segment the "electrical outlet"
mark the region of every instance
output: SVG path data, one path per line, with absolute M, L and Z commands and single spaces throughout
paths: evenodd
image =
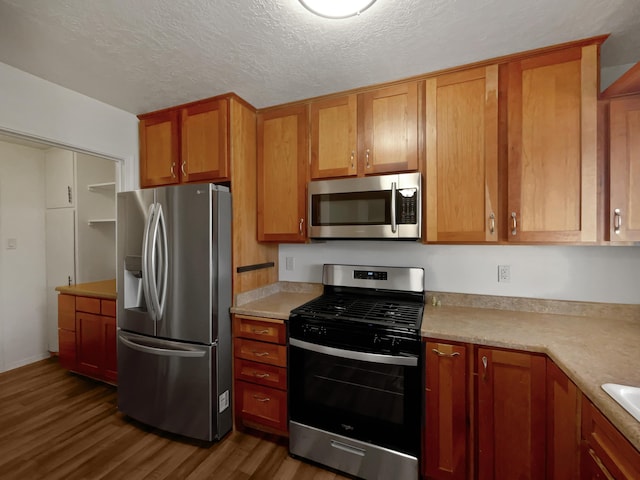
M 287 271 L 293 271 L 294 269 L 294 257 L 286 257 L 286 265 L 285 267 Z
M 502 283 L 509 282 L 511 277 L 510 272 L 510 265 L 498 265 L 498 282 Z

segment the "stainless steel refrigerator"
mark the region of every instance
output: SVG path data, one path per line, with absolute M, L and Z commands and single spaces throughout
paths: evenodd
M 229 311 L 231 304 L 231 200 L 228 188 L 211 184 L 192 184 L 118 193 L 117 201 L 118 380 L 118 409 L 130 417 L 163 430 L 206 441 L 218 440 L 232 429 L 231 396 L 231 324 Z

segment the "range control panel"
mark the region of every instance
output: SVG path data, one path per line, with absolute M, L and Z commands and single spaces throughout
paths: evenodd
M 387 280 L 387 271 L 357 270 L 354 270 L 354 279 L 373 280 Z

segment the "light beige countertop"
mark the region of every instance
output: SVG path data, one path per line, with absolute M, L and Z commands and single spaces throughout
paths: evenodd
M 443 305 L 435 308 L 431 303 L 432 294 L 428 292 L 421 332 L 424 338 L 428 338 L 543 353 L 550 357 L 636 448 L 640 451 L 640 424 L 604 391 L 599 387 L 604 383 L 617 383 L 627 385 L 640 386 L 640 305 L 593 304 L 589 303 L 452 294 L 434 293 Z M 290 310 L 322 294 L 322 285 L 280 282 L 237 298 L 238 305 L 231 308 L 232 313 L 287 320 Z
M 54 289 L 60 293 L 72 295 L 94 297 L 108 299 L 117 299 L 116 288 L 116 280 L 115 279 L 79 284 L 68 286 L 59 286 Z

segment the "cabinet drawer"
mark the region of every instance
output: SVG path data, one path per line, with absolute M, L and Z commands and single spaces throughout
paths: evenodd
M 286 390 L 287 386 L 287 372 L 285 368 L 254 362 L 236 358 L 234 361 L 234 373 L 236 379 L 248 381 L 275 388 Z
M 619 480 L 628 480 L 640 478 L 640 452 L 633 447 L 626 439 L 600 412 L 587 398 L 583 396 L 582 415 L 582 436 L 613 477 Z
M 100 314 L 100 299 L 87 297 L 77 296 L 76 299 L 76 310 L 82 312 Z
M 116 315 L 116 302 L 113 300 L 104 300 L 104 299 L 100 301 L 101 305 L 101 314 L 106 316 L 115 317 Z
M 286 367 L 286 348 L 285 346 L 239 338 L 234 338 L 234 344 L 235 356 L 247 360 L 274 365 L 282 367 Z
M 236 411 L 242 420 L 257 423 L 263 425 L 285 432 L 287 431 L 287 396 L 285 391 L 275 389 L 241 381 L 235 381 L 236 389 L 235 395 L 236 401 Z
M 234 336 L 247 338 L 262 341 L 282 344 L 286 344 L 286 332 L 284 323 L 278 323 L 255 320 L 236 316 L 234 323 Z

